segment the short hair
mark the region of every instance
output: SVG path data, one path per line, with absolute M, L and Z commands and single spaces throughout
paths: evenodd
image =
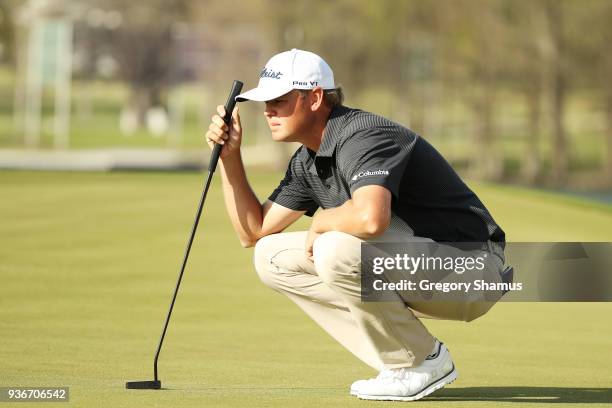
M 323 90 L 324 96 L 323 102 L 328 108 L 332 109 L 338 106 L 342 106 L 344 100 L 344 96 L 343 91 L 341 87 L 336 88 Z M 302 96 L 306 96 L 311 90 L 307 90 L 297 89 L 297 90 Z

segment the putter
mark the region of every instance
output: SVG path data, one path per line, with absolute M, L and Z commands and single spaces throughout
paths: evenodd
M 203 207 L 206 197 L 223 145 L 216 143 L 211 154 L 208 169 L 208 174 L 204 189 L 200 200 L 195 219 L 187 245 L 182 264 L 178 278 L 162 332 L 154 359 L 154 380 L 150 381 L 134 381 L 126 382 L 126 389 L 161 389 L 161 382 L 158 377 L 158 360 L 175 302 L 180 285 L 187 262 L 194 237 L 196 232 Z M 231 117 L 236 102 L 235 98 L 241 91 L 243 83 L 236 80 L 233 83 L 232 88 L 225 105 L 225 115 L 223 119 L 226 124 L 230 126 Z

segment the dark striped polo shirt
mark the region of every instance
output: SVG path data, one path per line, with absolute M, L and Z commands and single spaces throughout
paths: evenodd
M 484 242 L 488 240 L 504 243 L 505 235 L 483 204 L 436 149 L 420 136 L 408 129 L 380 116 L 356 109 L 340 106 L 332 111 L 326 126 L 323 139 L 318 152 L 314 152 L 302 145 L 292 157 L 284 178 L 270 196 L 270 200 L 292 210 L 304 211 L 311 217 L 319 207 L 326 209 L 340 206 L 352 197 L 355 190 L 365 185 L 381 185 L 392 193 L 392 211 L 394 219 L 400 218 L 410 227 L 416 236 L 426 237 L 438 242 Z

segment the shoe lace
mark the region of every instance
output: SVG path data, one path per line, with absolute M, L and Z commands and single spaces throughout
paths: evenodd
M 411 373 L 410 369 L 406 368 L 400 368 L 398 369 L 385 369 L 381 371 L 377 377 L 377 379 L 408 379 Z

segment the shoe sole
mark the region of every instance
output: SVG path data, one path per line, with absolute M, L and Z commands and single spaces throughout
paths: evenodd
M 361 399 L 368 400 L 380 400 L 403 401 L 413 401 L 418 400 L 451 383 L 456 380 L 458 374 L 453 364 L 453 367 L 451 371 L 443 377 L 433 383 L 430 384 L 424 389 L 418 393 L 410 396 L 395 396 L 375 395 L 357 394 L 356 396 Z M 356 394 L 352 394 L 352 389 L 350 394 L 354 395 Z

